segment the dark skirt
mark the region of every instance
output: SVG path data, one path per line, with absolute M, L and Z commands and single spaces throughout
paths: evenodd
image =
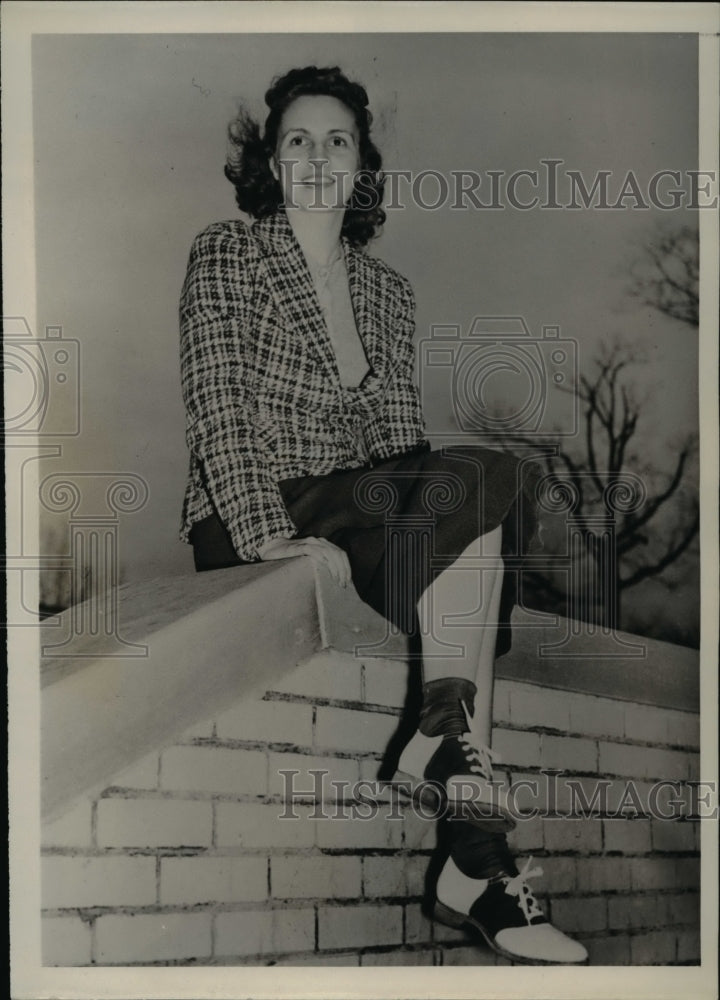
M 417 604 L 424 590 L 476 539 L 502 525 L 502 551 L 506 567 L 503 581 L 496 655 L 506 653 L 511 643 L 510 614 L 517 599 L 519 565 L 537 531 L 535 491 L 539 471 L 536 465 L 508 454 L 474 446 L 457 446 L 437 450 L 419 449 L 360 469 L 338 470 L 322 476 L 304 476 L 281 481 L 279 486 L 289 514 L 298 529 L 296 537 L 324 537 L 345 551 L 349 558 L 354 586 L 362 599 L 409 636 L 418 636 Z M 190 535 L 198 571 L 241 564 L 219 519 L 215 515 L 194 526 Z

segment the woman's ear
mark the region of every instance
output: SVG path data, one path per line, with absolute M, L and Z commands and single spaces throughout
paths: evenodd
M 268 162 L 270 170 L 275 180 L 279 182 L 279 171 L 276 160 L 274 155 L 270 157 Z

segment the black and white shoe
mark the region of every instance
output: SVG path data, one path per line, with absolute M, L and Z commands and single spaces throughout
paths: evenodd
M 518 875 L 499 874 L 488 879 L 473 879 L 465 876 L 449 857 L 438 879 L 434 917 L 440 922 L 456 928 L 467 928 L 477 930 L 493 950 L 507 959 L 524 964 L 565 965 L 579 965 L 587 962 L 588 954 L 585 948 L 549 923 L 527 883 L 529 879 L 543 874 L 541 868 L 532 868 L 532 857 Z
M 446 808 L 450 818 L 463 819 L 480 828 L 494 832 L 507 832 L 515 827 L 516 821 L 500 783 L 493 780 L 492 763 L 499 760 L 499 755 L 482 743 L 474 729 L 473 718 L 468 711 L 465 702 L 461 702 L 466 717 L 467 729 L 462 734 L 427 736 L 418 730 L 407 745 L 401 755 L 393 782 L 398 782 L 430 809 Z

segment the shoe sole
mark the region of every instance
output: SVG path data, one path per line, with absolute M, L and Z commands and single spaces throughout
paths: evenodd
M 464 929 L 471 928 L 475 931 L 479 932 L 489 948 L 501 956 L 519 964 L 555 966 L 561 965 L 568 966 L 588 965 L 589 958 L 578 962 L 573 961 L 549 960 L 522 956 L 507 950 L 496 944 L 481 923 L 472 917 L 453 910 L 438 900 L 435 904 L 432 917 L 440 922 L 456 929 Z
M 417 798 L 423 806 L 442 816 L 446 807 L 452 808 L 450 799 L 445 794 L 444 801 L 437 784 L 418 780 L 414 775 L 398 770 L 389 783 L 398 785 L 399 794 L 408 799 Z M 463 801 L 460 815 L 449 818 L 464 820 L 484 831 L 495 833 L 505 833 L 514 830 L 517 824 L 514 815 L 491 804 L 483 804 L 488 813 L 477 813 L 478 806 Z

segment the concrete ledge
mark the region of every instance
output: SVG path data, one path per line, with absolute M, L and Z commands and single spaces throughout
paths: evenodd
M 70 626 L 76 608 L 41 626 L 41 641 L 46 654 L 41 666 L 42 700 L 42 805 L 45 818 L 67 808 L 75 798 L 108 782 L 114 774 L 152 750 L 167 745 L 193 724 L 202 721 L 227 704 L 263 689 L 325 647 L 362 657 L 404 659 L 408 654 L 408 638 L 393 632 L 383 618 L 359 600 L 353 588 L 339 589 L 324 571 L 315 575 L 310 561 L 300 558 L 146 582 L 120 588 L 116 594 L 119 631 L 126 646 L 101 630 L 72 637 Z M 571 630 L 568 620 L 516 610 L 513 650 L 497 662 L 497 678 L 695 712 L 699 704 L 699 658 L 696 651 L 623 634 L 612 637 L 591 634 L 585 627 L 571 637 L 560 656 L 541 647 L 556 644 Z M 623 643 L 635 646 L 640 656 L 623 655 Z M 58 646 L 65 634 L 67 646 Z
M 512 618 L 514 627 L 513 646 L 510 652 L 498 660 L 495 676 L 508 680 L 516 680 L 559 689 L 693 712 L 699 711 L 700 651 L 648 638 L 620 632 L 611 637 L 592 633 L 591 627 L 581 625 L 578 634 L 572 634 L 577 624 L 557 616 L 529 614 L 516 608 Z M 558 643 L 566 634 L 571 636 L 561 655 L 540 648 Z M 623 655 L 623 646 L 629 651 L 633 646 L 639 655 Z
M 516 607 L 511 618 L 514 630 L 512 650 L 497 661 L 496 677 L 581 693 L 597 695 L 662 707 L 699 711 L 699 651 L 692 649 L 622 632 L 604 636 L 601 630 L 557 616 L 525 611 Z M 373 657 L 403 658 L 408 655 L 408 642 L 405 636 L 392 633 L 384 619 L 359 600 L 353 592 L 340 590 L 324 577 L 319 583 L 324 644 L 340 651 Z M 541 648 L 559 644 L 565 636 L 569 637 L 561 652 Z
M 73 655 L 48 657 L 42 661 L 42 811 L 46 819 L 69 806 L 76 797 L 108 782 L 114 774 L 151 750 L 169 744 L 190 726 L 229 704 L 268 684 L 322 648 L 314 574 L 309 560 L 295 559 L 148 582 L 120 589 L 119 596 L 120 632 L 125 640 L 147 647 L 142 655 L 104 655 L 105 638 L 101 635 L 81 636 L 65 651 Z M 67 633 L 70 610 L 61 617 L 60 628 L 49 623 L 41 628 L 41 644 L 57 643 L 64 628 Z

